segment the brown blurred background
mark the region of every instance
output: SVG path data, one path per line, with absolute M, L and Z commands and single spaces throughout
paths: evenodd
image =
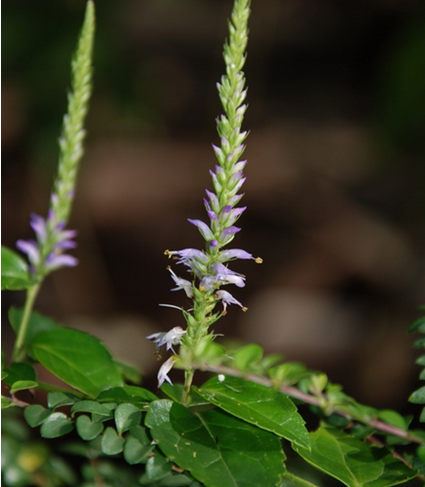
M 247 287 L 233 293 L 250 310 L 245 314 L 235 307 L 215 327 L 215 332 L 247 342 L 260 342 L 267 352 L 277 352 L 325 372 L 359 400 L 378 407 L 406 408 L 408 395 L 417 384 L 418 369 L 407 326 L 420 315 L 416 308 L 425 302 L 425 185 L 425 7 L 420 0 L 253 0 L 247 73 L 249 107 L 244 127 L 250 130 L 244 204 L 249 207 L 240 220 L 242 227 L 233 244 L 265 259 L 261 267 L 250 262 L 234 263 L 233 268 L 247 275 Z M 88 121 L 87 150 L 81 171 L 71 228 L 79 228 L 78 268 L 58 272 L 48 279 L 38 301 L 38 309 L 69 326 L 79 327 L 100 337 L 123 359 L 138 363 L 149 376 L 159 367 L 145 335 L 183 324 L 179 312 L 158 306 L 158 302 L 186 305 L 184 293 L 173 293 L 164 250 L 202 246 L 201 236 L 185 219 L 206 217 L 202 202 L 204 188 L 212 188 L 207 170 L 215 164 L 211 143 L 217 143 L 214 119 L 221 111 L 215 85 L 223 73 L 222 47 L 232 0 L 97 0 L 94 94 Z M 57 157 L 57 141 L 69 83 L 69 63 L 83 15 L 84 1 L 3 1 L 3 134 L 3 244 L 13 247 L 17 238 L 30 238 L 29 212 L 46 213 Z M 4 317 L 10 304 L 22 304 L 22 293 L 3 293 Z M 10 343 L 8 323 L 4 320 L 4 342 Z

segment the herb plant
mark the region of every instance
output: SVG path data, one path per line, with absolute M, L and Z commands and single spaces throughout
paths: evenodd
M 186 306 L 168 305 L 181 314 L 181 326 L 147 336 L 160 361 L 162 352 L 170 355 L 158 369 L 158 391 L 131 384 L 132 368 L 123 368 L 96 337 L 71 328 L 66 328 L 33 310 L 39 290 L 49 273 L 78 264 L 72 253 L 77 232 L 67 228 L 76 186 L 79 163 L 83 155 L 84 125 L 92 86 L 92 55 L 95 26 L 94 3 L 89 0 L 72 67 L 72 86 L 60 140 L 60 158 L 47 216 L 31 215 L 30 221 L 36 240 L 19 240 L 15 245 L 27 258 L 28 262 L 14 250 L 2 247 L 2 290 L 27 290 L 24 308 L 10 308 L 9 321 L 16 335 L 11 360 L 2 359 L 4 425 L 2 481 L 8 486 L 135 486 L 248 487 L 344 485 L 351 487 L 389 487 L 395 485 L 420 485 L 425 476 L 425 431 L 410 428 L 411 419 L 391 410 L 379 410 L 358 403 L 323 373 L 312 372 L 299 363 L 283 362 L 276 356 L 264 356 L 261 346 L 253 343 L 231 351 L 218 344 L 212 325 L 225 317 L 230 304 L 246 312 L 247 308 L 230 293 L 231 286 L 244 287 L 247 277 L 231 269 L 231 261 L 244 258 L 261 265 L 262 259 L 243 249 L 230 246 L 240 229 L 236 224 L 246 207 L 240 206 L 246 161 L 242 158 L 248 133 L 242 129 L 247 93 L 244 71 L 248 36 L 249 0 L 235 0 L 224 50 L 225 73 L 217 86 L 224 113 L 217 120 L 219 144 L 213 146 L 218 165 L 211 171 L 212 187 L 206 190 L 204 202 L 208 220 L 189 219 L 204 239 L 203 247 L 164 251 L 170 262 L 168 269 L 175 291 L 184 291 Z M 69 387 L 63 388 L 39 381 L 34 364 L 51 372 Z M 21 399 L 20 391 L 47 390 L 47 403 L 28 403 Z M 21 410 L 28 425 L 44 439 L 61 439 L 59 449 L 37 439 L 18 421 Z M 411 402 L 425 405 L 425 386 L 411 394 Z M 182 370 L 182 384 L 173 384 L 168 375 L 173 367 Z M 212 377 L 199 387 L 193 385 L 194 375 L 209 372 Z M 410 332 L 425 333 L 425 317 L 412 324 Z M 414 344 L 419 348 L 425 348 L 423 337 Z M 417 363 L 425 367 L 425 355 Z M 425 422 L 424 411 L 418 421 Z

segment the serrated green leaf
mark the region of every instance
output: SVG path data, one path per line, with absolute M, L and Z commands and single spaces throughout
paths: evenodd
M 10 387 L 16 382 L 25 380 L 26 381 L 36 381 L 36 373 L 34 368 L 29 364 L 21 362 L 14 362 L 4 371 L 9 375 L 4 379 L 4 383 Z
M 166 382 L 161 386 L 161 391 L 165 394 L 171 399 L 172 399 L 176 402 L 182 402 L 182 397 L 184 388 L 182 384 L 176 384 L 172 385 Z M 191 398 L 190 407 L 196 407 L 202 405 L 206 405 L 210 403 L 203 398 L 196 392 L 195 388 L 192 388 L 190 394 Z
M 17 253 L 6 247 L 2 246 L 1 249 L 1 290 L 19 290 L 26 289 L 34 285 L 34 282 L 30 275 L 28 265 Z
M 74 427 L 74 423 L 64 414 L 60 412 L 55 412 L 50 415 L 42 424 L 40 430 L 40 435 L 44 438 L 54 438 L 62 436 L 72 431 Z
M 424 386 L 413 392 L 409 398 L 409 401 L 416 404 L 425 404 L 425 386 Z
M 114 414 L 117 430 L 120 435 L 131 428 L 136 426 L 140 424 L 141 418 L 141 412 L 139 408 L 134 405 L 130 403 L 124 403 L 119 405 L 116 409 Z
M 103 430 L 103 424 L 98 422 L 92 422 L 88 416 L 84 415 L 80 415 L 76 420 L 76 426 L 77 432 L 82 439 L 86 441 L 90 441 L 96 439 Z
M 235 361 L 235 366 L 238 370 L 245 371 L 249 369 L 252 365 L 258 363 L 262 358 L 264 353 L 263 349 L 260 345 L 254 344 L 250 344 L 241 348 L 236 352 L 234 357 Z
M 131 465 L 141 463 L 147 462 L 147 456 L 155 449 L 155 445 L 144 445 L 140 443 L 137 439 L 133 437 L 129 437 L 126 441 L 124 447 L 124 460 Z
M 47 397 L 48 407 L 51 408 L 59 408 L 57 407 L 72 405 L 78 401 L 79 401 L 79 397 L 71 393 L 55 392 L 50 392 Z
M 413 323 L 412 323 L 408 329 L 408 333 L 412 333 L 416 332 L 425 333 L 425 316 L 420 318 Z
M 52 330 L 61 327 L 56 321 L 37 312 L 33 311 L 30 316 L 27 332 L 24 341 L 24 345 L 26 346 L 34 339 L 36 335 L 44 331 Z M 9 321 L 15 333 L 18 333 L 19 328 L 22 321 L 23 313 L 23 308 L 10 307 L 8 314 Z
M 16 393 L 16 392 L 24 390 L 31 389 L 38 387 L 38 383 L 36 381 L 24 380 L 21 380 L 14 382 L 10 390 L 11 395 Z
M 415 477 L 416 473 L 410 469 L 402 462 L 393 457 L 388 450 L 371 445 L 355 438 L 342 431 L 329 427 L 322 427 L 310 434 L 311 446 L 311 451 L 293 444 L 293 449 L 305 460 L 316 468 L 340 481 L 348 487 L 389 487 L 403 483 Z
M 24 409 L 24 417 L 30 427 L 36 427 L 40 425 L 53 413 L 52 409 L 47 409 L 42 406 L 38 404 L 34 404 L 29 406 Z
M 103 405 L 95 401 L 89 400 L 83 400 L 77 402 L 72 406 L 71 411 L 72 415 L 78 412 L 83 412 L 94 413 L 103 416 L 110 416 L 110 410 Z
M 118 435 L 114 428 L 108 427 L 105 431 L 102 437 L 101 444 L 102 452 L 108 455 L 114 455 L 122 452 L 124 443 L 125 440 Z
M 309 449 L 309 438 L 303 418 L 298 414 L 297 409 L 292 400 L 282 393 L 261 385 L 226 375 L 223 381 L 217 377 L 210 379 L 197 390 L 200 395 L 212 403 L 231 414 L 248 422 Z
M 60 328 L 43 332 L 37 335 L 30 345 L 32 351 L 39 362 L 51 372 L 62 380 L 76 389 L 92 397 L 96 397 L 103 391 L 111 387 L 122 385 L 121 375 L 113 362 L 110 354 L 98 339 L 88 334 L 73 329 Z
M 156 454 L 149 458 L 146 464 L 146 473 L 149 479 L 154 480 L 159 480 L 170 475 L 172 469 L 172 465 L 166 458 L 161 455 Z
M 148 390 L 140 387 L 134 386 L 125 386 L 123 387 L 114 387 L 107 390 L 101 393 L 96 399 L 100 402 L 131 403 L 137 405 L 143 405 L 159 398 Z
M 255 427 L 218 409 L 201 412 L 195 414 L 183 406 L 170 400 L 158 400 L 150 404 L 145 423 L 151 430 L 151 434 L 164 454 L 182 468 L 191 472 L 195 478 L 209 487 L 237 486 L 252 487 L 277 485 L 284 471 L 284 455 L 279 438 L 273 434 Z

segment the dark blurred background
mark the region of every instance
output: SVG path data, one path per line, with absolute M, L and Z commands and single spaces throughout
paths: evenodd
M 243 229 L 232 244 L 264 258 L 262 266 L 249 262 L 234 263 L 233 268 L 247 275 L 247 287 L 233 293 L 249 310 L 245 315 L 236 307 L 214 327 L 216 332 L 238 340 L 263 344 L 267 352 L 277 352 L 325 372 L 360 401 L 379 407 L 406 408 L 408 395 L 417 385 L 418 369 L 407 328 L 420 314 L 416 308 L 425 302 L 425 7 L 421 0 L 253 0 L 247 70 L 249 107 L 244 127 L 249 130 L 244 204 L 249 207 L 240 220 Z M 203 204 L 204 188 L 212 188 L 208 171 L 215 163 L 211 143 L 218 143 L 214 119 L 221 111 L 215 86 L 223 71 L 222 50 L 232 0 L 97 0 L 94 92 L 88 122 L 87 148 L 81 170 L 71 228 L 79 228 L 78 267 L 51 275 L 36 304 L 41 312 L 100 337 L 123 359 L 138 363 L 149 376 L 157 370 L 153 347 L 144 336 L 183 324 L 179 311 L 158 307 L 159 302 L 186 305 L 184 293 L 173 293 L 164 250 L 202 246 L 202 238 L 186 218 L 206 218 Z M 2 81 L 3 205 L 3 244 L 13 247 L 17 238 L 30 238 L 29 212 L 46 213 L 58 155 L 57 141 L 69 86 L 69 62 L 83 18 L 84 0 L 55 1 L 9 0 L 2 3 L 3 77 Z M 6 292 L 3 296 L 4 317 L 10 304 L 22 304 L 23 294 Z M 8 324 L 4 319 L 4 343 L 10 343 Z M 174 268 L 183 277 L 184 268 Z

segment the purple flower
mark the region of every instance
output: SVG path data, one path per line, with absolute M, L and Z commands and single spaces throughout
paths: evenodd
M 209 226 L 205 223 L 200 220 L 194 219 L 188 219 L 188 221 L 197 227 L 203 237 L 207 242 L 213 240 L 214 236 Z
M 181 344 L 181 340 L 186 331 L 179 327 L 175 327 L 168 332 L 161 332 L 152 334 L 146 337 L 149 340 L 153 341 L 156 345 L 157 349 L 166 344 L 166 350 L 172 350 L 174 354 L 176 353 L 172 346 L 173 345 Z
M 172 278 L 177 286 L 177 287 L 172 289 L 172 291 L 175 291 L 183 289 L 185 292 L 187 297 L 191 298 L 193 295 L 192 283 L 189 281 L 178 277 L 168 265 L 167 269 L 170 271 Z
M 171 385 L 173 385 L 172 382 L 168 376 L 169 371 L 173 368 L 175 360 L 175 356 L 171 356 L 167 361 L 163 363 L 158 372 L 157 379 L 158 377 L 158 388 L 160 388 L 164 382 L 165 381 L 166 381 Z
M 222 300 L 223 305 L 223 309 L 222 313 L 223 315 L 227 314 L 227 306 L 233 304 L 235 304 L 241 307 L 242 311 L 246 312 L 248 308 L 245 307 L 228 292 L 223 290 L 218 290 L 220 291 L 216 291 L 215 295 L 218 300 Z
M 36 235 L 37 241 L 33 240 L 18 240 L 16 243 L 17 248 L 26 254 L 33 267 L 33 272 L 44 274 L 61 267 L 72 267 L 77 265 L 78 261 L 75 257 L 63 253 L 64 250 L 75 248 L 78 245 L 72 240 L 78 233 L 74 230 L 64 230 L 65 222 L 56 223 L 54 211 L 49 210 L 47 220 L 36 214 L 31 214 L 30 219 L 30 224 Z

